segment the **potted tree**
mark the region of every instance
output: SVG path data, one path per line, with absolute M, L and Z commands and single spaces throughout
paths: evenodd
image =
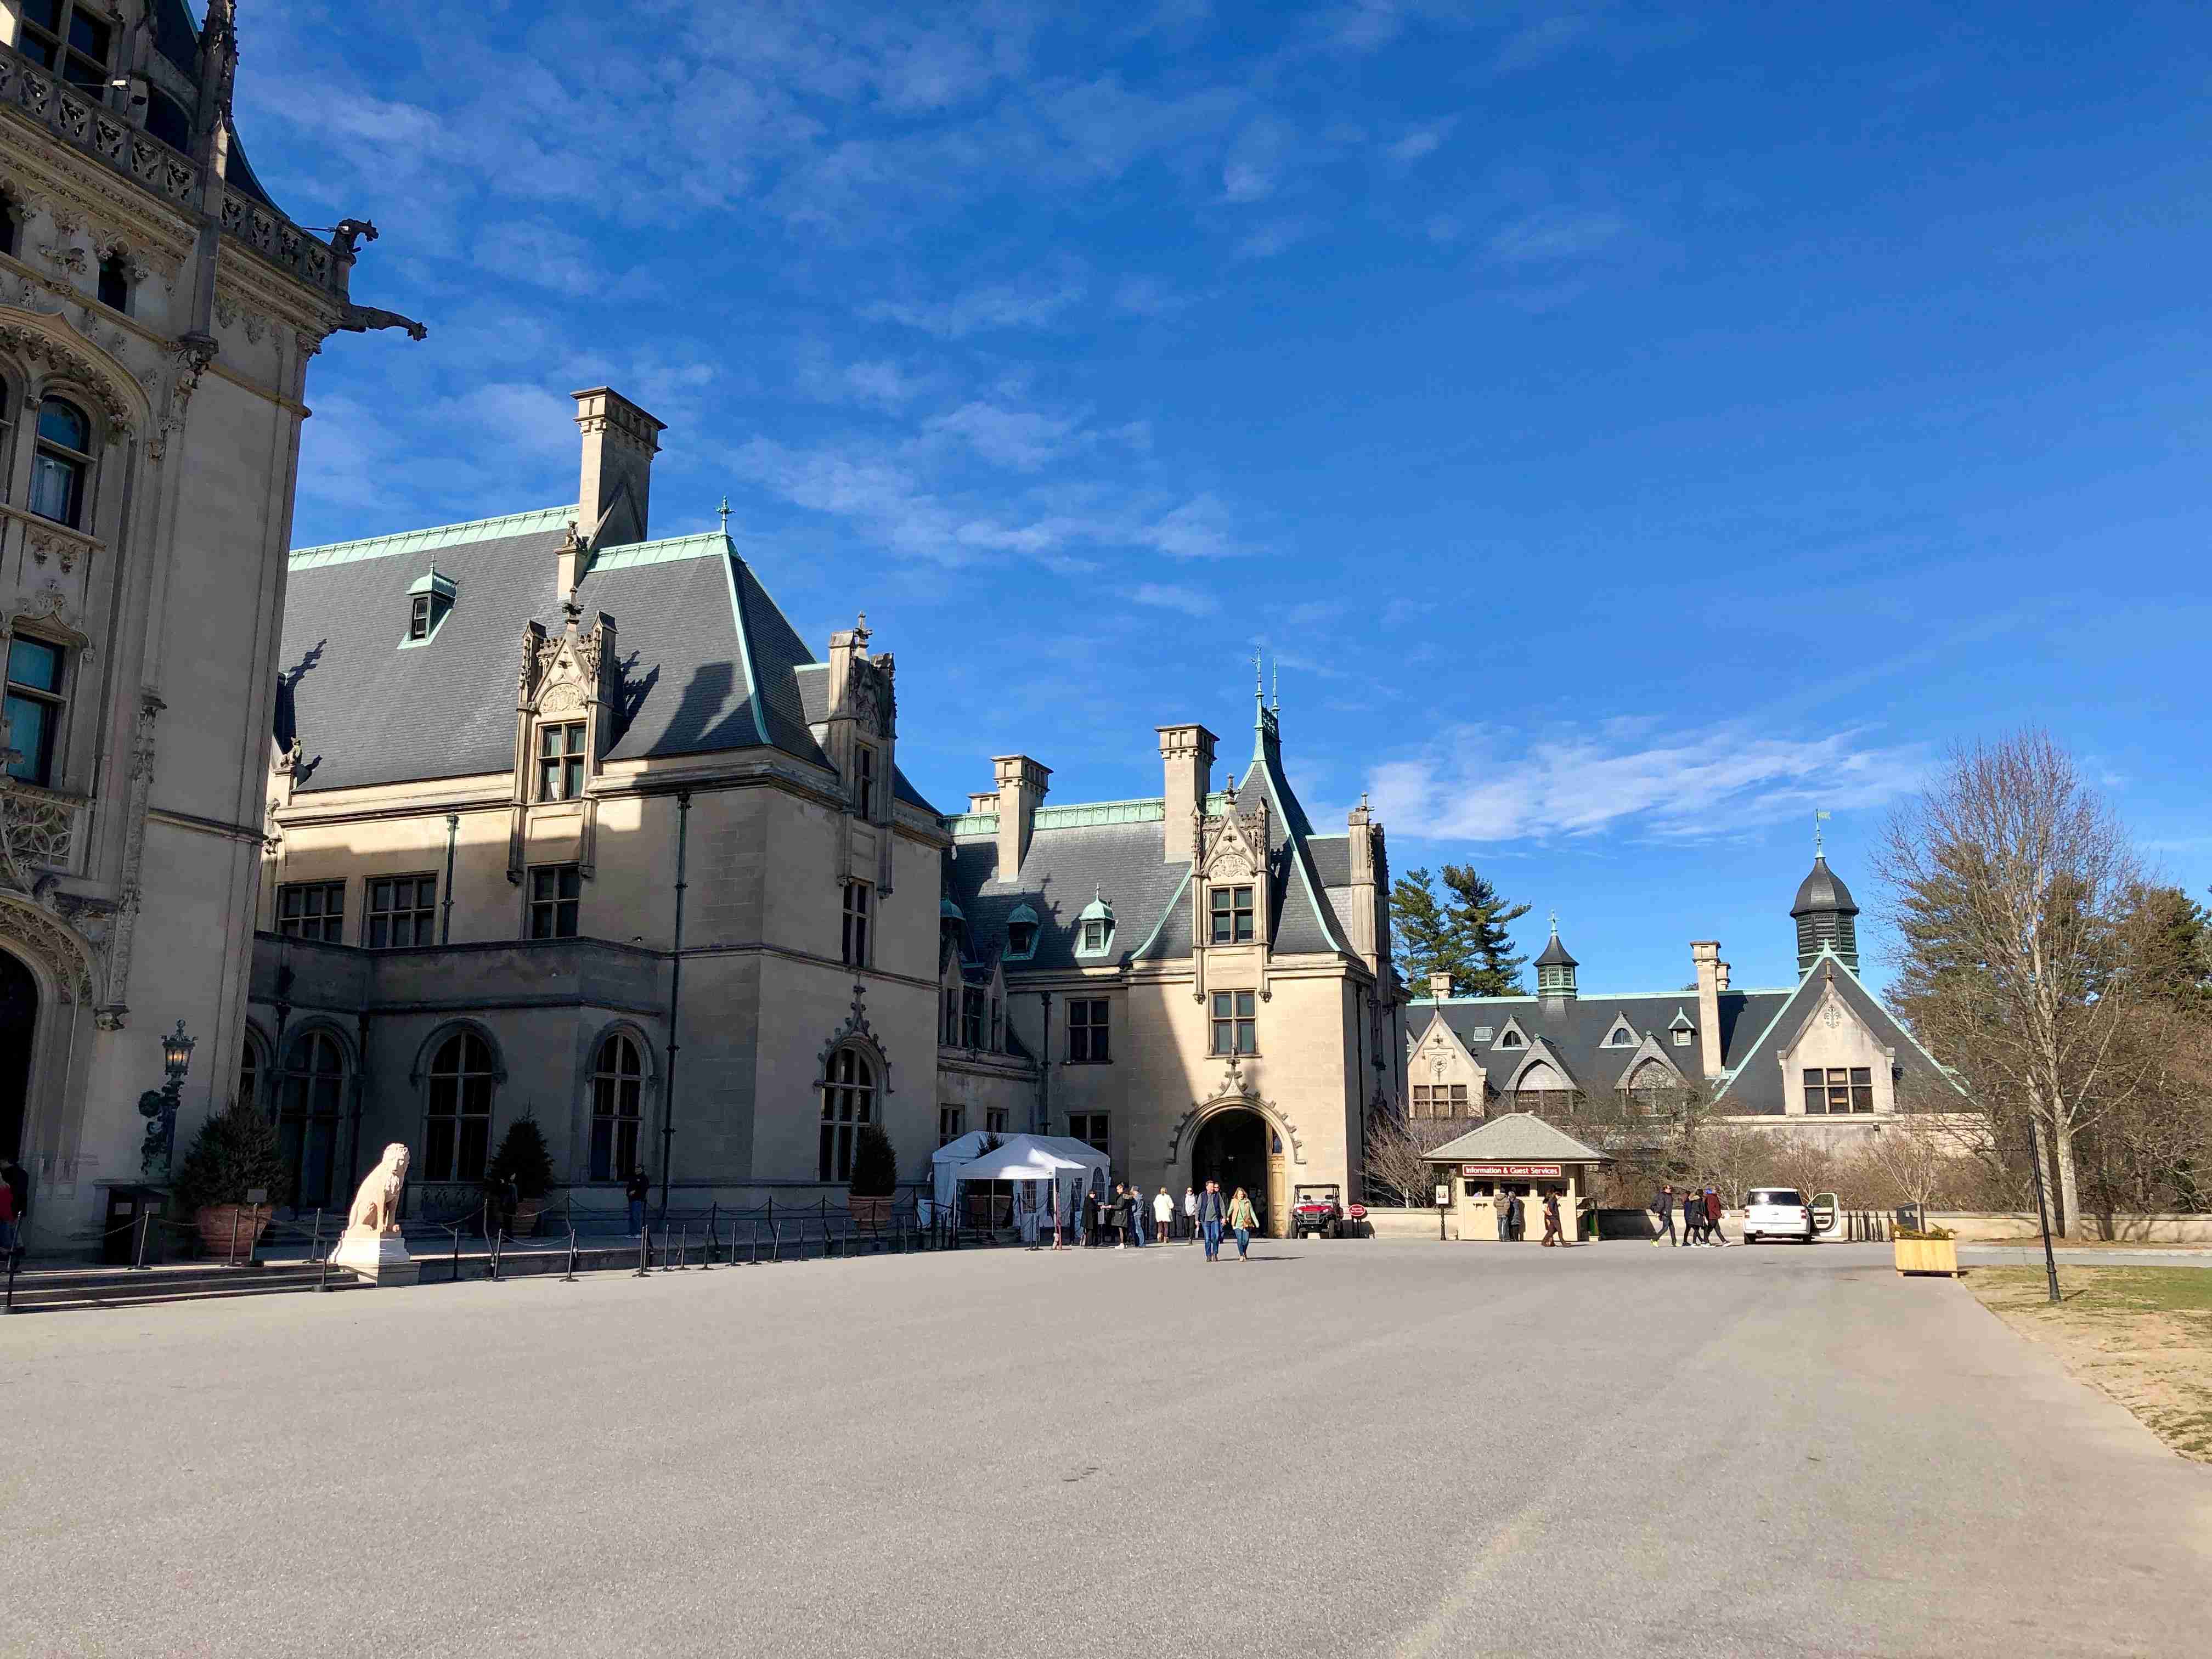
M 870 1124 L 860 1127 L 854 1142 L 848 1202 L 853 1218 L 856 1224 L 878 1228 L 887 1224 L 897 1182 L 895 1150 L 887 1134 L 879 1125 Z
M 1937 1225 L 1921 1230 L 1898 1227 L 1892 1234 L 1895 1269 L 1900 1274 L 1930 1273 L 1957 1277 L 1959 1271 L 1954 1231 Z
M 518 1239 L 533 1235 L 555 1176 L 547 1141 L 532 1115 L 526 1111 L 506 1132 L 489 1166 L 488 1176 L 495 1182 L 513 1181 L 518 1199 L 511 1234 Z
M 247 1261 L 274 1212 L 267 1197 L 289 1187 L 289 1174 L 273 1126 L 252 1105 L 240 1101 L 203 1123 L 178 1173 L 173 1194 L 179 1209 L 193 1216 L 206 1254 L 228 1260 Z M 263 1201 L 248 1202 L 258 1193 Z

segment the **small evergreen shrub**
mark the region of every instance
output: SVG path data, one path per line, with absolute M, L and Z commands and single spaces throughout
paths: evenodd
M 890 1197 L 896 1192 L 897 1182 L 896 1158 L 891 1141 L 880 1125 L 870 1124 L 861 1127 L 855 1139 L 849 1188 L 853 1197 Z
M 495 1181 L 512 1180 L 521 1201 L 541 1200 L 550 1189 L 555 1176 L 548 1144 L 534 1117 L 526 1113 L 510 1125 L 488 1167 L 488 1175 Z
M 224 1204 L 246 1204 L 249 1192 L 264 1188 L 271 1201 L 289 1188 L 289 1174 L 273 1127 L 254 1107 L 241 1102 L 208 1119 L 197 1133 L 174 1182 L 173 1197 L 182 1213 Z

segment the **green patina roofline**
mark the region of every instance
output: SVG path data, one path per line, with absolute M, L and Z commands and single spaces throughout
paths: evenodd
M 574 521 L 577 508 L 573 503 L 485 519 L 293 550 L 288 567 L 295 571 L 374 558 L 496 539 L 560 527 Z
M 944 821 L 949 833 L 956 838 L 969 836 L 995 836 L 999 820 L 997 813 L 971 813 L 948 816 Z
M 1156 798 L 1090 803 L 1075 803 L 1037 809 L 1033 823 L 1037 830 L 1131 823 L 1163 822 L 1165 817 L 1164 799 Z
M 1428 996 L 1407 999 L 1407 1006 L 1500 1006 L 1538 1004 L 1547 999 L 1537 994 L 1524 994 L 1495 997 L 1456 996 L 1439 1001 Z M 1678 990 L 1636 993 L 1582 992 L 1573 1000 L 1587 1005 L 1614 1001 L 1655 999 L 1680 1000 L 1697 994 Z M 1795 994 L 1796 987 L 1732 988 L 1721 994 L 1727 996 L 1788 995 Z
M 584 575 L 587 576 L 603 570 L 617 570 L 715 556 L 732 551 L 727 539 L 719 532 L 706 532 L 609 548 L 591 556 Z

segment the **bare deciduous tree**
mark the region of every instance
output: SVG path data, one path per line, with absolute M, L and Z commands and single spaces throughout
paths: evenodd
M 2124 918 L 2142 878 L 2124 830 L 2066 753 L 2044 732 L 2031 730 L 1954 750 L 1928 788 L 1891 815 L 1875 860 L 1902 945 L 1898 1000 L 1923 1043 L 1960 1077 L 1986 1112 L 2022 1111 L 2055 1176 L 2054 1227 L 2063 1235 L 2078 1226 L 2080 1206 L 2075 1144 L 2123 1081 L 2111 1073 L 2115 1041 L 2131 998 Z

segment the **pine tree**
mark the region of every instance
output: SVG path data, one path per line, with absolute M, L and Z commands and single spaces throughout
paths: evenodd
M 1470 866 L 1445 865 L 1442 878 L 1453 899 L 1447 907 L 1463 943 L 1463 952 L 1469 963 L 1464 989 L 1455 975 L 1455 992 L 1466 995 L 1500 996 L 1521 994 L 1523 988 L 1520 970 L 1528 957 L 1514 953 L 1506 925 L 1528 913 L 1529 904 L 1511 905 L 1499 897 L 1493 886 Z
M 1430 870 L 1419 868 L 1406 872 L 1394 882 L 1390 895 L 1390 914 L 1396 959 L 1414 994 L 1425 996 L 1431 975 L 1450 974 L 1455 990 L 1474 970 L 1450 911 L 1437 899 Z

